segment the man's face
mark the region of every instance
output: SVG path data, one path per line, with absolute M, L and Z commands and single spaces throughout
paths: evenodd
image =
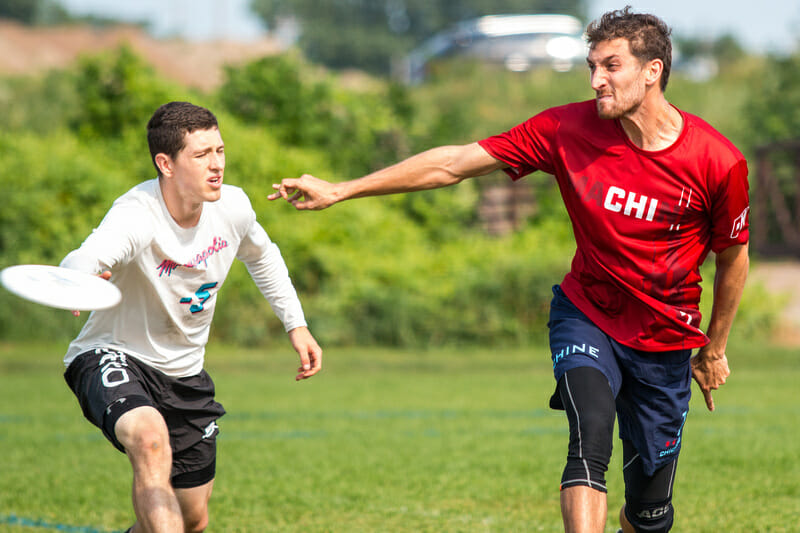
M 177 155 L 173 161 L 173 171 L 171 181 L 180 198 L 187 204 L 199 204 L 203 202 L 213 202 L 220 199 L 225 163 L 224 145 L 218 128 L 203 130 L 196 130 L 185 135 L 185 146 Z
M 635 111 L 645 98 L 646 81 L 644 65 L 631 53 L 628 39 L 618 38 L 612 40 L 598 42 L 589 52 L 587 60 L 590 71 L 591 87 L 596 93 L 596 102 L 598 114 L 602 119 L 616 119 L 621 118 Z

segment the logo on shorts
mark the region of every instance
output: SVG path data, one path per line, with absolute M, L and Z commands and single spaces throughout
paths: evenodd
M 207 425 L 204 430 L 204 434 L 202 438 L 205 439 L 212 437 L 218 430 L 218 426 L 215 421 L 213 421 Z
M 110 414 L 114 405 L 115 404 L 120 403 L 118 404 L 122 404 L 126 402 L 126 399 L 127 398 L 123 397 L 116 400 L 109 405 L 106 410 L 106 414 Z
M 584 343 L 582 344 L 571 344 L 564 347 L 558 352 L 552 353 L 552 359 L 554 368 L 561 360 L 572 355 L 581 354 L 593 357 L 594 359 L 598 359 L 599 355 L 599 349 L 593 346 Z
M 126 355 L 122 352 L 103 348 L 95 350 L 95 354 L 102 354 L 103 355 L 98 364 L 101 368 L 102 380 L 102 384 L 107 388 L 113 388 L 129 382 L 130 378 L 127 369 L 127 364 Z
M 682 439 L 681 436 L 682 430 L 685 423 L 688 412 L 684 411 L 682 414 L 682 419 L 681 425 L 679 429 L 675 438 L 670 440 L 666 441 L 665 445 L 665 449 L 659 452 L 659 457 L 662 458 L 677 452 Z

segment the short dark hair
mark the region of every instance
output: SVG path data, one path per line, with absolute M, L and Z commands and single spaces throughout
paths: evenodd
M 217 118 L 208 110 L 202 107 L 194 105 L 188 102 L 170 102 L 160 106 L 154 113 L 147 124 L 147 139 L 153 163 L 160 176 L 160 171 L 155 162 L 156 155 L 160 153 L 168 154 L 173 160 L 185 146 L 185 135 L 194 131 L 218 128 Z
M 663 70 L 660 82 L 660 87 L 663 92 L 666 88 L 671 69 L 672 47 L 670 36 L 671 30 L 664 21 L 653 15 L 633 13 L 630 6 L 626 6 L 624 10 L 611 11 L 604 14 L 598 19 L 590 23 L 586 31 L 587 41 L 591 49 L 600 42 L 621 38 L 625 38 L 629 43 L 631 53 L 643 63 L 655 59 L 660 59 L 663 63 Z

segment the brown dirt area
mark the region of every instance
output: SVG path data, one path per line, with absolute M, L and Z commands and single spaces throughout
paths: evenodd
M 748 283 L 757 283 L 763 285 L 767 291 L 782 299 L 785 298 L 786 303 L 782 311 L 778 326 L 773 337 L 774 341 L 786 345 L 800 347 L 800 263 L 796 260 L 773 260 L 771 261 L 757 261 L 752 265 L 749 275 Z
M 139 27 L 122 25 L 100 28 L 78 25 L 47 27 L 28 27 L 0 18 L 0 75 L 25 75 L 41 73 L 48 70 L 67 67 L 80 56 L 127 45 L 148 61 L 160 73 L 183 84 L 203 90 L 209 90 L 219 85 L 222 80 L 223 65 L 236 64 L 261 57 L 278 53 L 280 49 L 276 42 L 270 39 L 262 39 L 254 42 L 242 43 L 225 41 L 193 42 L 175 39 L 163 40 L 154 39 Z

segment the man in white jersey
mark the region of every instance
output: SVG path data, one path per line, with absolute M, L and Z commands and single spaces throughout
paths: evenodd
M 219 291 L 235 258 L 244 262 L 252 278 L 281 321 L 301 361 L 297 380 L 313 376 L 321 369 L 322 351 L 308 330 L 303 311 L 280 252 L 257 221 L 247 196 L 241 189 L 222 183 L 225 164 L 224 146 L 216 119 L 209 110 L 184 102 L 171 102 L 158 108 L 148 123 L 148 142 L 158 178 L 141 183 L 116 200 L 98 228 L 61 262 L 62 266 L 100 275 L 117 285 L 124 295 L 121 303 L 112 309 L 93 312 L 65 355 L 65 379 L 77 397 L 85 415 L 131 462 L 133 473 L 133 505 L 137 518 L 129 532 L 202 532 L 208 525 L 208 503 L 215 477 L 217 420 L 226 411 L 214 399 L 214 383 L 203 368 L 204 351 Z

